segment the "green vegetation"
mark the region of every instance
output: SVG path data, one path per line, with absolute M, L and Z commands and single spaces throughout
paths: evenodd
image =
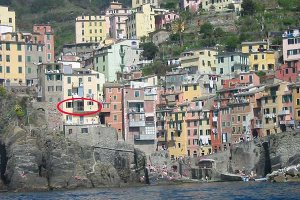
M 0 86 L 0 96 L 2 97 L 6 97 L 6 91 L 4 87 Z
M 21 106 L 17 104 L 16 104 L 14 108 L 16 116 L 19 118 L 21 118 L 25 116 L 25 114 Z
M 155 74 L 157 74 L 160 78 L 160 76 L 164 76 L 166 73 L 166 72 L 171 70 L 173 68 L 169 66 L 168 66 L 160 60 L 158 60 L 153 63 L 147 66 L 142 69 L 142 72 L 144 76 Z
M 141 44 L 141 46 L 143 49 L 144 50 L 142 54 L 143 57 L 148 60 L 153 60 L 155 58 L 157 51 L 158 53 L 158 49 L 157 45 L 156 47 L 154 43 L 150 42 L 146 43 Z

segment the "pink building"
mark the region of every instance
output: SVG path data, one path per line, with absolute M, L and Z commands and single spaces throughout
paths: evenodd
M 100 120 L 101 124 L 103 124 L 109 127 L 112 127 L 116 129 L 119 137 L 124 138 L 122 135 L 123 131 L 123 116 L 122 112 L 123 108 L 123 101 L 122 97 L 123 89 L 121 84 L 113 83 L 105 83 L 103 89 L 104 93 L 103 100 L 103 107 L 100 114 Z
M 111 2 L 109 7 L 106 11 L 106 14 L 105 19 L 106 17 L 107 30 L 109 30 L 109 36 L 115 39 L 125 39 L 127 34 L 126 33 L 126 21 L 129 15 L 130 15 L 130 11 L 128 8 L 124 8 L 122 4 L 123 3 L 116 2 L 112 1 L 114 2 Z
M 289 63 L 294 62 L 300 60 L 300 30 L 299 28 L 297 29 L 291 29 L 284 32 L 283 37 L 283 55 L 284 61 L 285 63 Z
M 298 61 L 294 63 L 290 63 L 284 64 L 277 69 L 275 73 L 275 77 L 278 79 L 286 81 L 292 82 L 296 81 L 298 76 L 300 72 L 300 58 L 299 61 Z
M 260 84 L 260 80 L 259 75 L 258 77 L 255 73 L 249 72 L 251 73 L 240 73 L 237 78 L 236 78 L 225 80 L 222 81 L 223 88 L 226 89 L 233 88 L 239 86 L 247 86 L 251 84 L 255 86 L 261 85 Z
M 201 0 L 180 0 L 179 4 L 180 8 L 186 10 L 191 10 L 189 11 L 195 12 L 199 10 L 201 4 Z
M 155 18 L 155 24 L 156 30 L 163 29 L 170 29 L 171 23 L 175 20 L 179 18 L 179 15 L 174 12 L 167 12 L 169 13 L 165 13 L 160 15 L 156 15 Z
M 54 33 L 52 28 L 51 25 L 45 24 L 37 24 L 33 26 L 33 34 L 39 34 L 40 36 L 41 37 L 37 37 L 38 43 L 41 43 L 45 45 L 45 51 L 44 49 L 45 54 L 46 62 L 51 63 L 52 63 L 55 61 L 54 44 Z
M 148 155 L 155 151 L 157 147 L 156 140 L 156 105 L 157 91 L 156 87 L 148 87 L 145 83 L 141 82 L 137 82 L 131 81 L 130 85 L 126 85 L 124 89 L 124 103 L 123 101 L 124 109 L 123 113 L 124 121 L 124 131 L 125 141 L 132 144 L 143 151 Z

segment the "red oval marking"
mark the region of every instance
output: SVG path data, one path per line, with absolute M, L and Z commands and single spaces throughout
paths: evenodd
M 56 104 L 58 105 L 56 106 L 58 110 L 59 111 L 64 114 L 75 116 L 85 116 L 92 115 L 96 114 L 102 110 L 102 103 L 96 100 L 87 98 L 68 98 L 70 99 L 66 99 Z M 86 100 L 95 102 L 99 105 L 99 109 L 96 111 L 80 113 L 67 112 L 60 108 L 60 105 L 65 102 L 69 101 L 73 101 L 76 100 Z

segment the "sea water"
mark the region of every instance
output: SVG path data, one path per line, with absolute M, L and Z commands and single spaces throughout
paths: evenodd
M 256 182 L 216 182 L 214 183 L 203 183 L 191 184 L 169 185 L 134 187 L 114 188 L 81 189 L 68 191 L 35 192 L 33 193 L 0 193 L 0 200 L 8 199 L 31 200 L 47 199 L 52 200 L 60 200 L 64 199 L 69 200 L 73 199 L 96 200 L 116 199 L 127 200 L 131 200 L 136 199 L 140 200 L 151 199 L 162 199 L 166 200 L 171 199 L 186 200 L 195 199 L 211 199 L 215 200 L 238 199 L 243 199 L 247 200 L 256 199 L 263 199 L 265 200 L 270 199 L 274 200 L 293 199 L 300 199 L 300 183 L 278 183 Z

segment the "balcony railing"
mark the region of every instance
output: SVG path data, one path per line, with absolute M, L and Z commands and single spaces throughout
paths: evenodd
M 145 141 L 150 140 L 155 140 L 156 139 L 156 135 L 154 134 L 141 134 L 139 135 L 135 135 L 134 138 L 136 140 L 141 140 Z
M 218 117 L 214 116 L 213 118 L 213 122 L 217 122 L 218 121 Z
M 285 125 L 294 125 L 295 124 L 294 120 L 288 120 L 286 121 L 280 121 L 280 124 Z
M 289 115 L 290 114 L 290 110 L 283 110 L 279 112 L 278 115 Z

